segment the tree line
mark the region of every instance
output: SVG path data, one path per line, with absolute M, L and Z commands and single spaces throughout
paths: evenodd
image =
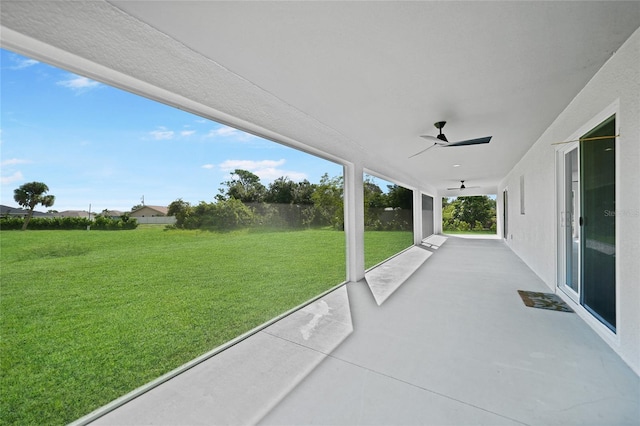
M 27 213 L 26 217 L 11 217 L 8 215 L 0 218 L 0 229 L 5 230 L 26 230 L 30 224 L 32 229 L 47 230 L 68 230 L 85 229 L 112 230 L 135 229 L 137 226 L 137 222 L 134 218 L 130 218 L 126 215 L 119 219 L 113 219 L 109 217 L 98 215 L 94 221 L 88 218 L 70 217 L 63 218 L 57 217 L 52 218 L 46 217 L 41 217 L 33 218 L 33 213 L 37 205 L 41 205 L 45 207 L 50 207 L 54 205 L 55 199 L 55 195 L 47 194 L 49 190 L 48 186 L 42 182 L 28 182 L 14 190 L 14 200 L 22 207 L 27 208 Z
M 299 228 L 317 226 L 328 226 L 340 230 L 344 228 L 344 184 L 342 176 L 332 177 L 325 173 L 317 184 L 310 183 L 307 179 L 296 183 L 287 177 L 279 177 L 266 186 L 262 184 L 258 176 L 248 170 L 236 169 L 231 174 L 231 179 L 221 183 L 219 192 L 211 202 L 202 201 L 195 206 L 179 198 L 169 205 L 168 214 L 177 218 L 174 227 L 188 229 L 206 228 L 213 229 L 229 229 L 252 226 Z M 399 211 L 412 208 L 412 191 L 396 185 L 389 185 L 386 193 L 368 177 L 365 181 L 365 227 L 376 230 L 391 229 L 412 230 L 411 214 L 402 216 Z M 383 212 L 391 210 L 392 214 L 386 214 L 386 219 Z
M 316 226 L 330 226 L 336 229 L 344 229 L 344 205 L 343 176 L 330 177 L 325 173 L 318 184 L 313 184 L 306 180 L 295 182 L 286 177 L 279 177 L 266 186 L 261 183 L 259 177 L 250 171 L 236 169 L 231 175 L 231 179 L 222 183 L 218 193 L 212 202 L 201 201 L 197 206 L 179 199 L 169 204 L 168 215 L 177 217 L 173 227 L 188 229 L 206 228 L 222 230 L 253 226 L 298 228 Z M 133 229 L 138 226 L 136 220 L 127 216 L 120 219 L 111 219 L 105 215 L 99 216 L 93 221 L 82 218 L 37 218 L 32 221 L 33 212 L 37 204 L 49 207 L 54 204 L 55 196 L 46 194 L 50 189 L 43 182 L 29 182 L 14 190 L 14 201 L 29 210 L 25 218 L 0 217 L 2 229 L 26 229 L 30 221 L 34 229 L 83 229 L 90 226 L 96 229 Z M 366 230 L 412 230 L 413 191 L 397 185 L 387 185 L 387 192 L 383 191 L 370 176 L 366 176 L 364 182 L 364 221 Z M 496 202 L 487 196 L 460 197 L 452 201 L 443 198 L 443 227 L 445 231 L 496 230 Z
M 485 195 L 481 196 L 477 196 L 459 197 L 454 200 L 443 198 L 443 231 L 496 231 L 496 201 Z

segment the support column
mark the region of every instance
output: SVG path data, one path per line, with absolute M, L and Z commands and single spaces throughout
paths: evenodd
M 422 241 L 422 221 L 423 217 L 422 212 L 422 195 L 420 191 L 414 188 L 413 193 L 413 225 L 414 245 L 419 245 Z
M 434 234 L 441 234 L 443 230 L 442 227 L 442 196 L 436 193 L 433 204 L 434 212 Z
M 344 166 L 344 211 L 346 243 L 347 280 L 351 282 L 356 282 L 364 279 L 365 264 L 364 255 L 364 200 L 363 177 L 363 169 L 361 165 L 348 164 Z

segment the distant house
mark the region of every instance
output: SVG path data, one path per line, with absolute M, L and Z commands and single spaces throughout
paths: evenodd
M 122 218 L 122 217 L 125 213 L 121 211 L 115 210 L 110 210 L 104 209 L 100 214 L 101 216 L 108 217 L 108 218 L 116 220 Z
M 83 210 L 66 210 L 61 212 L 53 213 L 54 217 L 72 217 L 87 218 L 91 220 L 95 219 L 96 213 Z
M 135 218 L 148 217 L 162 217 L 167 216 L 168 212 L 168 207 L 160 206 L 154 206 L 146 205 L 131 212 L 130 216 Z
M 13 207 L 4 205 L 0 205 L 0 216 L 5 217 L 26 217 L 28 214 L 28 210 L 17 207 Z M 50 213 L 45 213 L 37 211 L 34 211 L 32 217 L 54 217 L 54 215 Z

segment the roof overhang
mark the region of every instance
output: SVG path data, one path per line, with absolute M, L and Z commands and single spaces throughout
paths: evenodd
M 478 193 L 495 193 L 498 184 L 567 105 L 640 24 L 640 8 L 637 2 L 266 2 L 114 1 L 68 2 L 6 1 L 1 5 L 3 46 L 99 80 L 344 164 L 353 164 L 403 185 L 439 195 L 459 195 L 445 189 L 464 181 Z M 464 147 L 435 147 L 416 157 L 408 158 L 429 145 L 420 135 L 437 135 L 433 122 L 447 120 L 444 131 L 450 141 L 493 135 L 490 144 Z

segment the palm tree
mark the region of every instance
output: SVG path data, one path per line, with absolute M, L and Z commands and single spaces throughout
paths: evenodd
M 18 188 L 14 190 L 14 200 L 21 206 L 29 209 L 28 215 L 25 219 L 22 229 L 25 231 L 31 218 L 34 210 L 37 204 L 40 204 L 46 207 L 49 207 L 53 205 L 56 197 L 52 195 L 43 195 L 49 191 L 49 189 L 46 184 L 39 182 L 30 182 L 22 185 Z

